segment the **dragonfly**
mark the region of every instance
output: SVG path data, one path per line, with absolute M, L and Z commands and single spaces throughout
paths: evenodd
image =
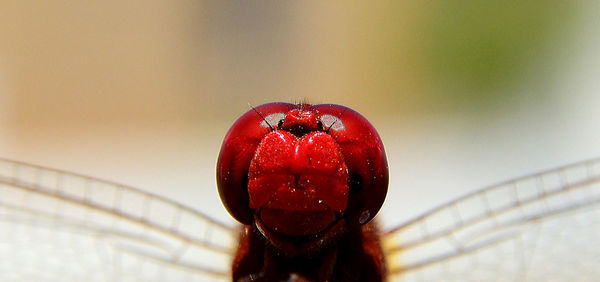
M 7 159 L 0 159 L 0 281 L 231 281 L 231 264 L 235 257 L 242 228 L 222 223 L 199 210 L 137 188 L 76 173 Z M 600 230 L 600 158 L 574 163 L 513 179 L 462 195 L 394 227 L 379 232 L 386 263 L 388 281 L 540 281 L 595 280 L 600 271 L 600 249 L 595 242 Z M 282 117 L 265 115 L 259 119 L 272 127 Z M 342 126 L 333 116 L 326 127 Z

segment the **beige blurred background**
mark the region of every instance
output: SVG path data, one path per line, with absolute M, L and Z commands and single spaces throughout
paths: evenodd
M 231 222 L 217 198 L 214 177 L 214 165 L 222 139 L 232 122 L 253 105 L 276 101 L 345 104 L 364 114 L 377 127 L 386 144 L 391 172 L 391 189 L 383 211 L 384 224 L 389 226 L 468 191 L 509 178 L 578 160 L 600 156 L 600 81 L 600 4 L 594 1 L 472 1 L 396 1 L 383 4 L 315 1 L 265 3 L 221 1 L 35 1 L 0 1 L 0 156 L 60 168 L 112 180 L 156 192 Z

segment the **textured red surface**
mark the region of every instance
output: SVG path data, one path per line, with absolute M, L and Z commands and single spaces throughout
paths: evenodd
M 275 131 L 266 135 L 256 151 L 255 156 L 250 165 L 248 187 L 251 208 L 259 208 L 266 205 L 271 208 L 300 211 L 324 210 L 328 208 L 338 211 L 342 211 L 346 209 L 348 194 L 348 173 L 340 148 L 330 136 L 321 132 L 312 132 L 299 138 L 286 131 Z

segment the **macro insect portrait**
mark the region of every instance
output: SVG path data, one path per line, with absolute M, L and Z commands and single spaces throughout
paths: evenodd
M 304 282 L 389 281 L 596 281 L 600 275 L 600 139 L 600 20 L 600 1 L 255 1 L 1 1 L 0 48 L 0 281 L 165 281 Z

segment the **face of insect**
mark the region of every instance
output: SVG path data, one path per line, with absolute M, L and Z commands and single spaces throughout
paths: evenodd
M 360 114 L 346 107 L 338 105 L 320 105 L 269 103 L 249 111 L 238 119 L 225 137 L 217 163 L 217 183 L 222 202 L 233 217 L 244 224 L 257 223 L 261 230 L 268 229 L 269 234 L 277 234 L 294 237 L 321 234 L 340 223 L 358 226 L 369 222 L 378 212 L 385 198 L 388 184 L 388 169 L 383 145 L 373 126 Z

